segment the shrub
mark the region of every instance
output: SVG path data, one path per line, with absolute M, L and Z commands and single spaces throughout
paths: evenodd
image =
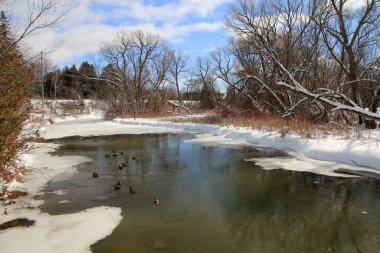
M 29 115 L 30 109 L 30 90 L 29 85 L 33 77 L 31 68 L 26 65 L 22 56 L 17 47 L 12 44 L 12 38 L 8 30 L 8 26 L 2 12 L 2 23 L 0 29 L 0 117 L 0 167 L 1 179 L 12 180 L 17 173 L 17 159 L 20 154 L 26 147 L 28 138 L 22 135 L 24 124 Z

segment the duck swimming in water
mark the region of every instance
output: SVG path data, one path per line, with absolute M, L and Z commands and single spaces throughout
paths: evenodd
M 118 180 L 116 180 L 116 183 L 114 185 L 114 189 L 116 190 L 120 190 L 121 188 L 121 182 Z
M 158 197 L 155 197 L 154 202 L 155 205 L 158 205 L 160 202 Z
M 130 193 L 136 193 L 136 190 L 131 187 L 129 187 Z
M 99 176 L 98 173 L 94 172 L 93 171 L 93 176 L 94 178 Z

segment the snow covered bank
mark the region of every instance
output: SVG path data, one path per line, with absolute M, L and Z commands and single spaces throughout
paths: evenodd
M 283 138 L 277 133 L 227 126 L 222 126 L 206 124 L 186 123 L 176 123 L 165 121 L 161 119 L 116 119 L 112 121 L 104 121 L 96 119 L 84 121 L 79 120 L 75 121 L 68 121 L 57 124 L 50 125 L 42 136 L 48 139 L 75 135 L 84 136 L 90 136 L 120 134 L 168 133 L 177 133 L 184 132 L 197 134 L 195 139 L 190 142 L 202 145 L 216 146 L 221 145 L 227 147 L 247 145 L 252 145 L 270 147 L 287 151 L 291 156 L 292 160 L 287 159 L 283 160 L 269 159 L 254 159 L 250 160 L 259 165 L 265 165 L 266 168 L 279 168 L 291 170 L 305 171 L 309 171 L 314 173 L 335 176 L 348 176 L 333 171 L 343 168 L 350 170 L 366 170 L 372 172 L 380 173 L 380 132 L 376 131 L 371 131 L 371 137 L 366 139 L 347 139 L 342 137 L 334 136 L 326 138 L 305 138 L 295 134 L 289 134 Z M 318 161 L 328 161 L 332 163 L 321 163 Z
M 0 233 L 0 248 L 1 252 L 11 252 L 15 253 L 34 252 L 44 253 L 59 252 L 65 253 L 70 252 L 80 253 L 85 252 L 91 252 L 90 247 L 93 244 L 112 233 L 113 229 L 118 225 L 121 219 L 121 212 L 120 208 L 96 207 L 78 213 L 61 215 L 52 215 L 42 214 L 37 211 L 32 211 L 28 210 L 18 214 L 18 216 L 36 221 L 35 225 L 27 228 L 15 228 L 6 230 Z M 16 215 L 10 215 L 15 217 L 16 219 Z
M 58 124 L 53 124 L 41 131 L 41 137 L 48 139 L 52 139 L 65 137 L 72 136 L 100 136 L 120 134 L 134 134 L 155 133 L 178 132 L 182 132 L 182 130 L 174 130 L 170 127 L 156 126 L 144 126 L 144 125 L 137 127 L 135 125 L 117 124 L 113 122 L 109 121 L 105 121 L 98 118 L 86 119 L 82 119 L 84 118 L 76 120 L 58 121 L 57 120 Z
M 203 124 L 181 123 L 175 123 L 158 120 L 144 119 L 140 119 L 136 121 L 132 119 L 117 119 L 112 122 L 119 124 L 129 125 L 171 128 L 176 131 L 180 130 L 188 132 L 206 133 L 210 135 L 209 138 L 203 135 L 198 139 L 193 141 L 193 143 L 204 144 L 216 143 L 214 145 L 229 142 L 225 140 L 234 140 L 234 142 L 241 142 L 242 145 L 246 144 L 277 148 L 288 151 L 292 158 L 282 159 L 253 159 L 249 160 L 265 168 L 279 168 L 300 171 L 305 171 L 332 176 L 341 176 L 346 177 L 347 175 L 334 172 L 338 169 L 342 168 L 354 171 L 366 171 L 380 173 L 380 143 L 379 132 L 372 130 L 371 138 L 365 139 L 346 139 L 342 137 L 332 136 L 325 139 L 320 139 L 306 138 L 293 134 L 288 134 L 284 139 L 277 133 L 227 126 L 222 126 Z M 321 161 L 329 161 L 329 163 L 324 163 Z M 219 140 L 215 141 L 217 135 Z
M 41 136 L 47 139 L 51 139 L 72 136 L 92 136 L 124 134 L 167 133 L 195 133 L 195 138 L 187 142 L 208 146 L 219 146 L 232 147 L 251 145 L 272 147 L 286 150 L 291 157 L 275 158 L 264 158 L 246 159 L 269 170 L 280 168 L 289 170 L 304 171 L 333 176 L 353 176 L 335 172 L 340 169 L 346 169 L 350 171 L 365 171 L 380 173 L 380 132 L 371 131 L 371 138 L 363 139 L 346 139 L 334 136 L 324 139 L 306 139 L 294 134 L 289 134 L 283 139 L 279 134 L 256 130 L 226 126 L 186 123 L 174 123 L 157 119 L 116 119 L 112 121 L 105 121 L 94 115 L 78 117 L 74 120 L 67 120 L 57 119 L 41 131 Z M 49 154 L 59 146 L 52 144 L 41 144 L 22 158 L 27 166 L 32 169 L 25 179 L 25 183 L 15 183 L 11 186 L 15 190 L 28 190 L 29 196 L 18 199 L 16 204 L 8 206 L 8 215 L 0 215 L 0 224 L 18 218 L 26 218 L 37 222 L 31 227 L 9 229 L 0 232 L 0 252 L 29 252 L 32 244 L 34 252 L 90 252 L 90 245 L 110 234 L 122 219 L 120 208 L 99 207 L 93 208 L 77 213 L 61 215 L 53 215 L 43 214 L 37 207 L 42 204 L 42 200 L 34 200 L 29 197 L 39 194 L 49 180 L 59 180 L 71 177 L 76 173 L 76 165 L 90 161 L 88 157 L 68 156 L 60 157 Z M 66 194 L 68 190 L 62 189 L 54 194 Z M 362 166 L 371 167 L 372 169 L 360 167 Z
M 91 161 L 89 158 L 77 156 L 53 156 L 48 153 L 55 150 L 58 146 L 54 144 L 37 144 L 35 148 L 30 153 L 26 154 L 22 158 L 31 171 L 26 176 L 23 183 L 19 183 L 15 182 L 10 186 L 10 190 L 28 191 L 28 196 L 17 199 L 15 204 L 5 206 L 8 214 L 0 214 L 0 224 L 16 219 L 25 218 L 36 222 L 33 226 L 26 228 L 18 227 L 5 230 L 0 232 L 0 251 L 3 252 L 73 252 L 90 252 L 90 246 L 110 234 L 120 222 L 122 218 L 120 208 L 99 207 L 93 208 L 77 213 L 61 215 L 49 215 L 41 212 L 38 208 L 44 201 L 32 199 L 34 195 L 40 194 L 44 186 L 51 180 L 59 180 L 72 177 L 76 172 L 76 165 L 82 163 Z M 68 192 L 63 189 L 55 194 L 64 194 Z

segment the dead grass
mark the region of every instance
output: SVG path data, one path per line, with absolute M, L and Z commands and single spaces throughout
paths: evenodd
M 330 134 L 341 135 L 346 137 L 349 136 L 349 128 L 345 129 L 323 122 L 313 122 L 312 120 L 302 116 L 290 117 L 285 118 L 262 113 L 260 114 L 254 113 L 238 114 L 226 114 L 222 112 L 218 112 L 201 118 L 193 118 L 191 117 L 179 120 L 185 122 L 212 124 L 217 124 L 227 126 L 243 127 L 260 130 L 271 132 L 276 132 L 280 134 L 283 139 L 290 132 L 296 133 L 306 138 L 325 137 Z
M 136 113 L 136 118 L 158 118 L 162 116 L 162 112 L 143 111 L 142 111 Z M 125 115 L 118 115 L 116 116 L 122 118 L 126 117 L 128 118 L 132 118 L 134 117 L 133 113 L 129 113 Z
M 173 109 L 171 106 L 167 105 L 162 105 L 159 110 L 160 111 L 154 111 L 142 110 L 137 112 L 136 114 L 136 118 L 162 118 L 176 116 L 181 115 L 185 115 L 184 113 Z M 117 117 L 121 117 L 122 118 L 124 117 L 133 118 L 134 116 L 132 112 L 131 112 L 124 115 L 117 115 Z
M 9 198 L 12 199 L 16 199 L 20 197 L 26 196 L 29 194 L 25 191 L 16 191 L 18 190 L 9 192 Z

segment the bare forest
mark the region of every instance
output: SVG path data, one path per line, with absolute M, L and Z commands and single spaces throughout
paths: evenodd
M 264 2 L 249 0 L 240 0 L 232 6 L 225 23 L 231 35 L 226 47 L 213 50 L 208 57 L 199 58 L 193 64 L 183 52 L 172 50 L 170 45 L 160 36 L 140 31 L 130 33 L 120 32 L 112 43 L 104 44 L 99 51 L 101 58 L 101 64 L 84 62 L 78 69 L 74 66 L 48 72 L 45 78 L 45 95 L 51 98 L 97 98 L 107 102 L 105 108 L 111 115 L 137 114 L 142 111 L 162 111 L 168 100 L 175 100 L 178 106 L 187 100 L 198 101 L 198 107 L 205 109 L 222 108 L 236 112 L 248 110 L 267 113 L 277 117 L 291 117 L 295 115 L 301 115 L 315 122 L 325 122 L 342 125 L 354 125 L 366 123 L 368 127 L 375 127 L 375 120 L 380 119 L 377 110 L 380 91 L 378 69 L 379 10 L 378 1 L 367 1 L 363 7 L 355 7 L 349 1 L 321 0 L 306 1 L 294 0 Z M 35 88 L 35 95 L 40 95 L 40 88 Z

